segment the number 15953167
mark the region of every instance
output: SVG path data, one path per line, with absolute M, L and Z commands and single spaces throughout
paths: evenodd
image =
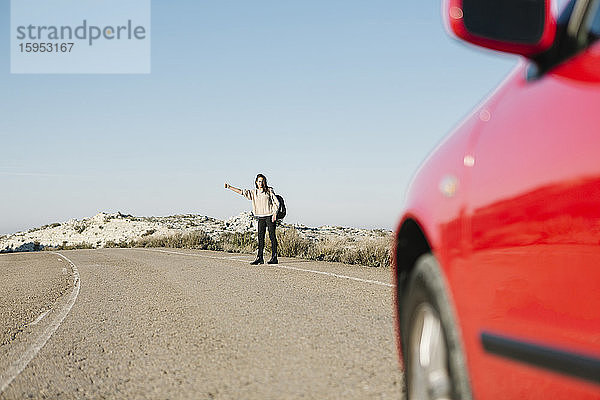
M 64 53 L 71 52 L 71 51 L 75 43 L 38 43 L 34 42 L 32 43 L 20 43 L 19 46 L 20 52 L 33 53 L 45 53 Z

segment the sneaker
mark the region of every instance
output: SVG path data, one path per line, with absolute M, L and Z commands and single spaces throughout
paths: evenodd
M 266 263 L 269 264 L 278 264 L 278 260 L 277 257 L 273 257 Z
M 253 265 L 264 264 L 264 259 L 260 258 L 257 258 L 257 259 L 251 262 L 250 264 Z

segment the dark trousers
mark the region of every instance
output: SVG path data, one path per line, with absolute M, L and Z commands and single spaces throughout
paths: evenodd
M 258 217 L 258 258 L 261 259 L 263 258 L 263 253 L 265 242 L 265 238 L 266 228 L 268 227 L 271 244 L 271 251 L 272 257 L 277 257 L 277 241 L 275 229 L 276 225 L 272 220 L 271 215 L 266 217 Z

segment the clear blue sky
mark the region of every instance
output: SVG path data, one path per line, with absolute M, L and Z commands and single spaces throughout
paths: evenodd
M 256 173 L 264 173 L 275 190 L 283 195 L 288 206 L 287 222 L 299 222 L 310 226 L 331 225 L 392 229 L 397 222 L 408 183 L 420 163 L 442 138 L 510 72 L 518 58 L 478 50 L 450 38 L 443 28 L 439 1 L 402 2 L 395 0 L 214 1 L 174 0 L 152 2 L 152 73 L 145 75 L 90 75 L 10 74 L 10 1 L 0 2 L 0 90 L 2 156 L 0 160 L 0 235 L 69 219 L 87 217 L 102 211 L 146 216 L 196 213 L 224 219 L 250 208 L 249 201 L 223 188 L 224 181 L 242 188 L 251 188 Z

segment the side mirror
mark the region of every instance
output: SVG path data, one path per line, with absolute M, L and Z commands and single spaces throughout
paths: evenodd
M 530 57 L 549 49 L 552 45 L 556 34 L 556 20 L 551 9 L 551 0 L 446 0 L 443 8 L 446 20 L 450 28 L 455 35 L 464 40 L 473 44 L 495 50 L 522 55 Z

